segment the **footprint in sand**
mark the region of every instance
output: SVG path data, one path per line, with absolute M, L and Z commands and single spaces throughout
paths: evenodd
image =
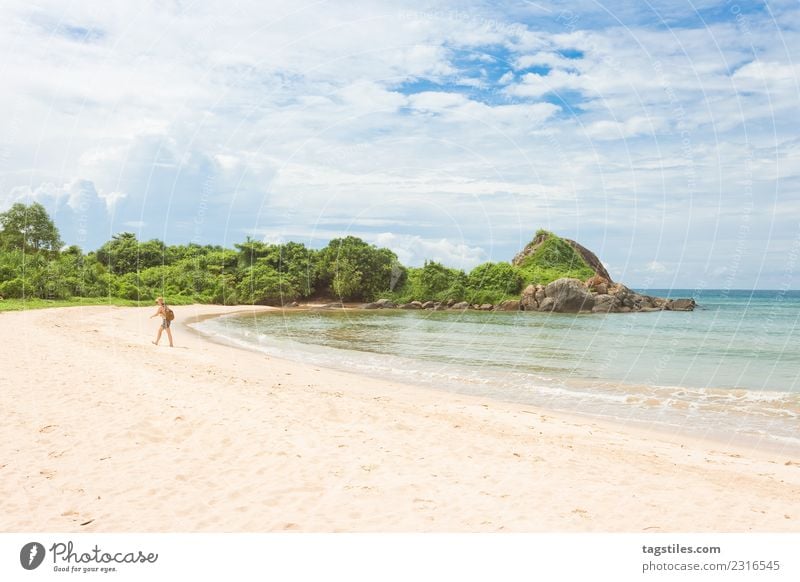
M 43 433 L 49 433 L 54 431 L 58 426 L 59 425 L 47 425 L 41 428 L 40 428 L 38 432 Z

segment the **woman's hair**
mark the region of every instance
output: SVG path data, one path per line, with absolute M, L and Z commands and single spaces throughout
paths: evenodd
M 156 302 L 161 303 L 165 302 L 164 301 L 163 297 L 160 297 L 160 296 L 156 298 Z

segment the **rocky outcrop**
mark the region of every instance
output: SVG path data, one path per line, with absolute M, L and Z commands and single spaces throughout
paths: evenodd
M 498 305 L 493 308 L 497 311 L 520 311 L 521 307 L 521 300 L 505 300 Z
M 569 244 L 581 257 L 592 270 L 599 276 L 607 280 L 611 284 L 613 281 L 610 275 L 598 257 L 592 252 L 575 241 L 564 238 L 562 240 Z M 516 266 L 520 266 L 528 256 L 532 255 L 551 234 L 544 231 L 543 233 L 537 234 L 529 244 L 513 258 L 512 265 Z
M 553 306 L 552 311 L 567 313 L 575 313 L 583 311 L 591 311 L 594 305 L 594 300 L 593 296 L 579 279 L 562 278 L 548 284 L 545 288 L 545 296 L 553 298 Z
M 520 308 L 526 311 L 569 313 L 591 312 L 596 313 L 614 313 L 643 312 L 667 310 L 678 311 L 692 311 L 696 305 L 693 299 L 680 299 L 670 300 L 638 293 L 621 284 L 608 285 L 604 283 L 589 286 L 576 279 L 563 278 L 546 285 L 530 285 L 523 291 L 520 301 Z
M 694 299 L 689 298 L 687 299 L 680 299 L 668 300 L 664 306 L 664 310 L 677 311 L 693 311 L 696 306 Z

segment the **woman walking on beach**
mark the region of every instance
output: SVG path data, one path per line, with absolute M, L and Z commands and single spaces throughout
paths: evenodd
M 158 297 L 155 303 L 159 305 L 157 312 L 149 318 L 161 316 L 162 320 L 161 326 L 159 327 L 155 341 L 151 342 L 155 345 L 158 345 L 163 331 L 166 330 L 170 347 L 173 347 L 173 340 L 170 328 L 171 318 L 168 318 L 168 313 L 171 311 L 164 301 L 163 297 Z

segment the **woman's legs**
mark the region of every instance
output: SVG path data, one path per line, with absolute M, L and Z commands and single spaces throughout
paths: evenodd
M 167 327 L 166 330 L 169 341 L 169 343 L 170 347 L 173 347 L 173 340 L 171 332 L 170 327 Z

